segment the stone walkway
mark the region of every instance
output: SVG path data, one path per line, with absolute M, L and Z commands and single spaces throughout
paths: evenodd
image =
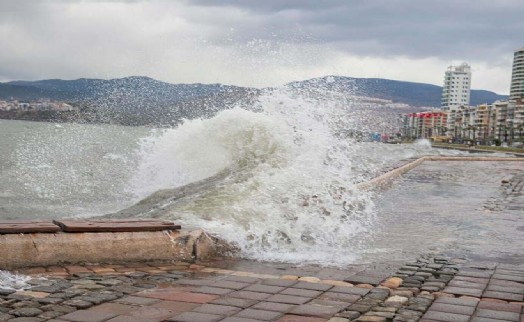
M 107 321 L 115 322 L 156 321 L 177 321 L 181 322 L 216 321 L 236 322 L 257 321 L 305 322 L 388 321 L 489 321 L 498 322 L 507 321 L 524 322 L 524 266 L 499 264 L 479 265 L 441 257 L 426 256 L 393 270 L 394 274 L 387 276 L 382 272 L 319 269 L 317 276 L 304 276 L 289 274 L 307 270 L 283 270 L 277 267 L 273 272 L 280 271 L 280 274 L 267 274 L 264 265 L 251 262 L 228 269 L 218 266 L 228 260 L 193 264 L 182 262 L 117 265 L 58 266 L 43 268 L 31 268 L 19 271 L 35 277 L 29 282 L 33 287 L 23 291 L 0 289 L 0 321 L 34 322 L 39 321 L 61 322 L 68 321 L 86 322 Z M 252 267 L 249 271 L 234 268 Z

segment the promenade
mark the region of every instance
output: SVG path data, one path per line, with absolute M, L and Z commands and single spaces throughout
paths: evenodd
M 356 266 L 352 270 L 321 269 L 312 267 L 295 268 L 284 265 L 259 263 L 232 259 L 226 260 L 220 259 L 204 261 L 198 263 L 178 262 L 147 263 L 123 265 L 98 265 L 35 267 L 19 271 L 34 277 L 29 282 L 31 287 L 22 291 L 0 289 L 0 321 L 26 322 L 47 321 L 79 321 L 91 322 L 178 321 L 182 322 L 213 321 L 237 322 L 258 321 L 304 322 L 389 321 L 511 321 L 524 322 L 524 265 L 464 263 L 463 259 L 424 256 L 394 269 L 390 275 Z
M 221 321 L 232 322 L 265 321 L 343 322 L 354 321 L 370 322 L 405 321 L 524 322 L 524 274 L 522 226 L 522 210 L 524 206 L 524 179 L 521 162 L 500 162 L 495 160 L 472 163 L 462 161 L 441 159 L 436 162 L 429 161 L 408 172 L 390 189 L 382 194 L 384 210 L 388 212 L 388 231 L 375 237 L 374 250 L 394 243 L 409 261 L 395 259 L 390 252 L 390 259 L 334 268 L 311 265 L 299 266 L 283 263 L 268 263 L 225 257 L 207 259 L 162 261 L 136 261 L 115 265 L 93 264 L 58 265 L 13 269 L 10 272 L 32 276 L 23 289 L 15 290 L 0 287 L 0 321 L 37 322 L 43 321 L 112 322 L 161 321 Z M 447 242 L 460 235 L 460 243 L 450 242 L 453 247 L 429 252 L 431 244 Z M 388 205 L 396 205 L 407 193 L 413 197 L 403 201 L 404 208 L 388 209 Z M 421 249 L 428 250 L 424 255 L 413 255 Z

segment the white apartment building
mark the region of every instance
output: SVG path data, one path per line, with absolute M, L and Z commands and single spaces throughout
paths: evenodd
M 467 63 L 463 63 L 458 66 L 449 66 L 447 71 L 445 72 L 445 76 L 442 97 L 441 108 L 444 110 L 449 110 L 456 109 L 461 106 L 469 106 L 470 102 L 471 74 L 471 68 Z
M 513 64 L 511 84 L 510 91 L 510 100 L 524 99 L 524 47 L 519 49 L 514 52 L 514 59 Z

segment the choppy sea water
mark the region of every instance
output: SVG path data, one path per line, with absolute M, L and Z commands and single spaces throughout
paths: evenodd
M 107 216 L 119 216 L 124 208 L 126 216 L 172 219 L 186 227 L 200 227 L 238 246 L 243 257 L 250 259 L 341 266 L 351 263 L 381 261 L 388 258 L 408 259 L 426 251 L 431 242 L 426 233 L 439 225 L 414 211 L 409 216 L 420 219 L 421 224 L 403 223 L 402 211 L 409 202 L 427 196 L 415 187 L 413 193 L 387 195 L 384 191 L 375 192 L 359 191 L 355 184 L 369 179 L 402 160 L 429 154 L 459 154 L 463 152 L 434 150 L 426 143 L 394 145 L 358 141 L 348 136 L 347 132 L 366 131 L 381 126 L 387 128 L 388 118 L 368 105 L 364 109 L 350 99 L 329 95 L 320 98 L 277 91 L 263 96 L 259 100 L 256 112 L 235 108 L 221 112 L 211 119 L 187 121 L 176 128 L 166 129 L 104 125 L 59 124 L 12 121 L 0 121 L 0 134 L 4 139 L 0 149 L 0 215 L 1 219 Z M 140 208 L 132 206 L 143 199 Z M 397 232 L 403 226 L 405 231 Z

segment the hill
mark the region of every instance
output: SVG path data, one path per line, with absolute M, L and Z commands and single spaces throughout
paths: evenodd
M 340 76 L 324 76 L 326 77 L 317 78 L 301 81 L 292 82 L 286 85 L 294 89 L 323 88 L 328 90 L 348 92 L 360 96 L 364 96 L 390 100 L 396 103 L 402 103 L 417 107 L 439 107 L 441 103 L 442 87 L 430 84 L 409 82 L 375 78 L 356 78 Z M 471 90 L 471 105 L 476 105 L 484 103 L 491 103 L 497 100 L 507 99 L 509 97 L 484 90 Z

